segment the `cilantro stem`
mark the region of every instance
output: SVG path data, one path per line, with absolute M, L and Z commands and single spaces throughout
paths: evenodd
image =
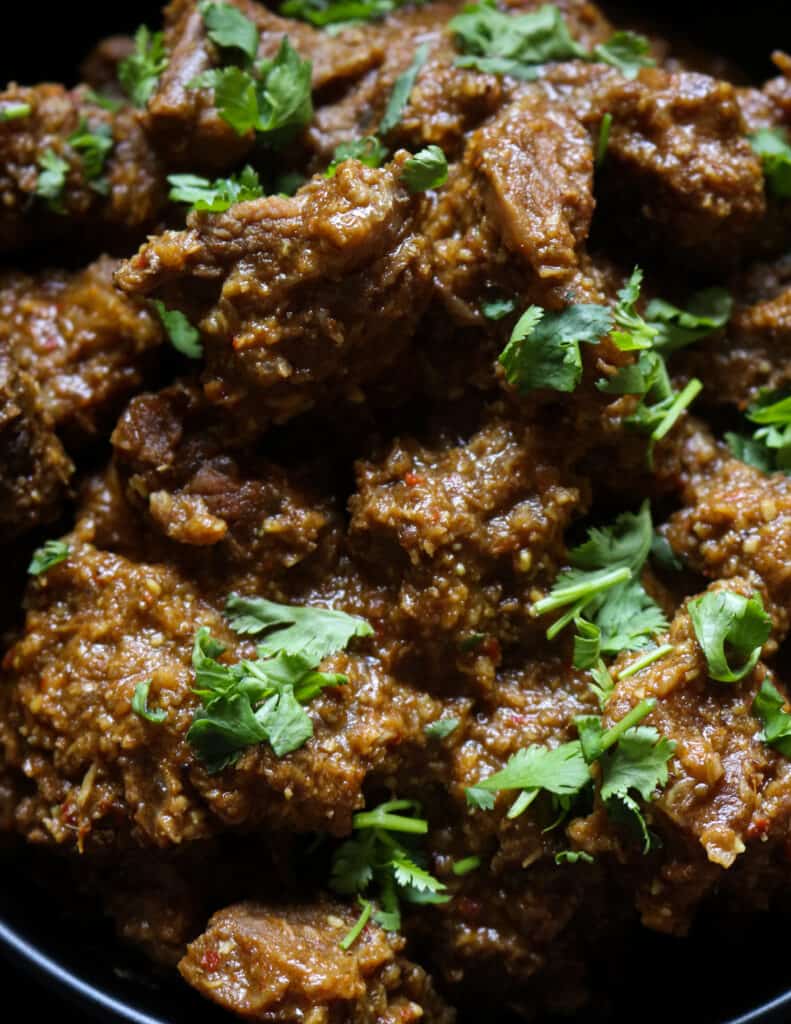
M 654 442 L 661 440 L 673 426 L 684 409 L 692 403 L 702 389 L 702 382 L 696 378 L 692 378 L 672 403 L 662 420 L 652 433 L 651 437 Z
M 359 902 L 363 909 L 354 925 L 339 943 L 341 949 L 347 951 L 357 940 L 370 919 L 372 911 L 372 905 L 371 901 L 359 898 Z
M 582 580 L 563 586 L 557 587 L 553 593 L 535 603 L 534 607 L 536 612 L 541 615 L 578 601 L 584 598 L 587 602 L 591 597 L 620 583 L 625 582 L 631 578 L 631 572 L 628 567 L 587 574 Z
M 371 811 L 356 813 L 353 818 L 353 829 L 367 828 L 386 829 L 392 831 L 416 834 L 426 834 L 428 830 L 428 824 L 426 820 L 418 818 L 412 818 L 390 812 L 405 809 L 418 809 L 413 801 L 405 800 L 397 800 L 383 804 Z
M 461 877 L 477 869 L 481 863 L 481 858 L 473 855 L 454 862 L 452 869 L 454 875 Z
M 613 118 L 611 113 L 607 112 L 603 116 L 600 126 L 595 158 L 595 164 L 598 168 L 603 162 L 608 148 L 610 132 Z
M 507 817 L 510 821 L 521 815 L 532 803 L 540 792 L 539 788 L 526 788 L 520 793 L 507 812 Z
M 616 743 L 627 730 L 638 724 L 651 712 L 656 705 L 656 701 L 653 697 L 643 700 L 601 736 L 601 749 L 603 753 Z
M 674 650 L 673 644 L 665 644 L 651 650 L 625 667 L 618 675 L 619 680 L 628 678 L 634 675 L 646 667 L 659 660 Z

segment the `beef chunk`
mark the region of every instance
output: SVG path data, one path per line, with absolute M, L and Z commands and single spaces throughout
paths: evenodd
M 57 429 L 69 435 L 91 436 L 109 425 L 121 402 L 140 386 L 147 355 L 162 341 L 162 330 L 156 317 L 144 305 L 124 296 L 112 284 L 117 262 L 104 256 L 80 273 L 44 272 L 35 276 L 11 274 L 0 280 L 0 337 L 5 338 L 19 366 L 39 384 L 41 404 Z
M 454 168 L 447 186 L 440 193 L 426 229 L 433 246 L 436 286 L 450 314 L 466 322 L 480 320 L 479 305 L 491 288 L 553 307 L 563 303 L 579 267 L 579 249 L 587 236 L 593 209 L 592 181 L 593 155 L 588 135 L 571 112 L 549 104 L 541 94 L 532 89 L 504 108 L 496 118 L 470 136 L 462 161 Z
M 343 396 L 359 398 L 366 383 L 382 375 L 407 346 L 428 297 L 429 267 L 424 239 L 417 233 L 415 218 L 419 203 L 399 181 L 405 153 L 387 167 L 373 170 L 353 161 L 345 162 L 332 179 L 315 178 L 292 199 L 275 196 L 240 204 L 221 215 L 191 215 L 187 232 L 169 232 L 153 239 L 119 270 L 116 281 L 131 294 L 162 294 L 170 306 L 178 304 L 194 319 L 200 317 L 206 352 L 205 391 L 210 401 L 234 408 L 246 401 L 247 415 L 263 429 L 269 421 L 283 421 L 317 404 L 325 406 Z
M 671 517 L 667 531 L 668 538 L 675 551 L 689 562 L 691 567 L 713 579 L 743 576 L 759 588 L 774 619 L 778 636 L 782 637 L 788 629 L 791 606 L 791 481 L 782 474 L 768 475 L 731 457 L 722 449 L 701 439 L 701 443 L 691 447 L 687 457 L 692 466 L 683 494 L 684 506 Z
M 165 42 L 169 52 L 169 62 L 147 107 L 146 124 L 149 136 L 168 164 L 193 172 L 223 170 L 234 166 L 254 147 L 254 133 L 240 135 L 217 114 L 211 91 L 191 88 L 189 84 L 201 73 L 221 63 L 221 54 L 208 37 L 197 0 L 175 0 L 166 7 Z M 306 23 L 279 17 L 263 5 L 249 0 L 234 0 L 234 5 L 260 29 L 259 58 L 273 58 L 285 35 L 302 57 L 313 62 L 313 89 L 331 88 L 338 89 L 381 61 L 383 54 L 382 42 L 376 33 L 350 28 L 337 35 L 318 30 Z
M 182 550 L 170 556 L 182 560 L 210 586 L 229 585 L 229 573 L 234 577 L 233 587 L 243 586 L 238 574 L 247 569 L 262 587 L 271 586 L 307 561 L 312 576 L 335 565 L 340 528 L 334 504 L 309 483 L 310 472 L 292 475 L 251 451 L 237 448 L 236 424 L 207 403 L 197 387 L 179 383 L 158 394 L 144 394 L 134 399 L 116 426 L 113 436 L 115 462 L 123 478 L 126 496 L 133 506 L 146 510 L 149 523 Z
M 164 203 L 164 177 L 144 135 L 137 112 L 125 107 L 114 115 L 91 101 L 83 89 L 67 90 L 61 86 L 47 84 L 29 88 L 12 85 L 0 95 L 0 103 L 28 104 L 31 113 L 23 117 L 0 122 L 0 252 L 31 244 L 68 238 L 73 250 L 75 242 L 86 248 L 103 244 L 115 245 L 140 237 L 153 223 Z M 109 131 L 113 144 L 100 175 L 89 179 L 80 151 L 72 147 L 68 140 L 84 126 L 94 132 Z M 36 194 L 43 172 L 41 162 L 45 152 L 67 162 L 63 187 L 51 200 Z M 87 238 L 75 233 L 75 228 L 88 233 Z
M 597 182 L 603 228 L 639 247 L 667 252 L 671 263 L 685 260 L 697 267 L 703 257 L 711 270 L 739 261 L 745 246 L 762 228 L 766 208 L 762 168 L 746 137 L 746 127 L 733 86 L 698 73 L 645 69 L 632 81 L 601 65 L 585 65 L 575 62 L 548 68 L 545 87 L 571 105 L 583 123 L 596 134 L 605 111 L 613 115 L 606 160 Z
M 370 924 L 349 952 L 341 949 L 339 943 L 356 919 L 358 910 L 334 903 L 279 907 L 243 902 L 214 914 L 205 933 L 193 943 L 178 967 L 186 981 L 211 1000 L 245 1018 L 285 1024 L 303 1020 L 332 1022 L 336 1024 L 404 1024 L 423 1020 L 427 1024 L 452 1024 L 455 1014 L 441 1002 L 425 972 L 399 955 L 404 940 Z
M 252 656 L 253 645 L 235 641 L 218 610 L 177 572 L 163 564 L 135 562 L 80 541 L 78 535 L 70 537 L 71 555 L 31 586 L 25 634 L 7 655 L 8 680 L 0 692 L 0 766 L 35 784 L 33 793 L 18 800 L 15 827 L 32 840 L 90 848 L 130 844 L 168 846 L 202 838 L 229 827 L 265 822 L 286 830 L 348 832 L 353 811 L 364 805 L 361 787 L 370 771 L 391 772 L 396 751 L 425 743 L 423 724 L 439 715 L 439 702 L 391 677 L 377 658 L 341 652 L 326 661 L 327 671 L 346 674 L 349 683 L 326 690 L 308 705 L 316 734 L 301 749 L 278 759 L 269 747 L 249 747 L 235 765 L 218 774 L 208 774 L 185 739 L 197 705 L 191 661 L 194 636 L 201 625 L 229 646 L 230 660 Z M 130 710 L 136 684 L 151 678 L 150 704 L 168 711 L 166 721 L 150 724 Z
M 535 628 L 528 612 L 528 594 L 540 581 L 552 578 L 565 557 L 564 530 L 586 501 L 585 492 L 572 473 L 562 468 L 563 456 L 544 434 L 494 415 L 467 442 L 461 443 L 450 434 L 430 448 L 409 438 L 397 439 L 381 460 L 358 463 L 358 491 L 351 499 L 350 542 L 358 559 L 387 579 L 397 595 L 390 614 L 396 631 L 428 640 L 441 672 L 447 673 L 448 644 L 454 661 L 469 634 L 487 634 L 479 654 L 495 654 L 501 644 L 518 642 Z
M 73 467 L 56 437 L 44 407 L 39 387 L 29 374 L 19 368 L 4 340 L 0 338 L 0 475 L 0 519 L 6 540 L 42 524 L 52 521 L 60 512 Z

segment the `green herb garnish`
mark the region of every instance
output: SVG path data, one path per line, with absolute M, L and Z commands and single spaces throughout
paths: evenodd
M 118 69 L 118 79 L 125 93 L 136 107 L 142 108 L 146 106 L 157 87 L 160 76 L 168 66 L 168 56 L 164 41 L 164 35 L 161 31 L 152 33 L 144 24 L 138 28 L 134 38 L 135 48 L 132 54 L 120 62 Z
M 403 168 L 402 176 L 408 190 L 413 193 L 438 188 L 446 182 L 448 174 L 448 167 L 446 158 L 441 148 L 433 144 L 421 150 L 406 161 Z
M 38 576 L 67 559 L 70 553 L 70 548 L 67 543 L 57 540 L 50 540 L 35 551 L 27 570 L 29 575 Z
M 193 326 L 182 312 L 177 310 L 168 310 L 162 300 L 152 300 L 155 309 L 173 347 L 182 354 L 192 359 L 200 359 L 204 353 L 198 329 Z
M 38 162 L 39 172 L 35 191 L 37 196 L 46 200 L 49 207 L 56 213 L 63 214 L 64 210 L 62 199 L 70 166 L 66 160 L 56 154 L 52 149 L 48 148 L 40 156 Z
M 151 684 L 151 679 L 139 682 L 136 686 L 132 700 L 132 710 L 140 717 L 153 724 L 160 724 L 166 720 L 168 716 L 167 710 L 161 709 L 151 709 L 148 705 L 148 697 Z
M 759 426 L 752 435 L 746 436 L 734 433 L 725 433 L 726 440 L 733 454 L 742 461 L 766 473 L 780 471 L 791 474 L 791 395 L 786 391 L 774 391 L 762 388 L 756 400 L 747 410 L 746 418 Z
M 706 659 L 709 675 L 717 681 L 729 683 L 737 682 L 753 671 L 771 631 L 771 621 L 764 608 L 760 595 L 756 594 L 748 598 L 727 589 L 707 593 L 689 602 L 688 608 L 696 636 Z M 742 664 L 735 668 L 731 666 L 729 658 L 739 654 Z
M 189 204 L 194 210 L 206 212 L 224 212 L 236 203 L 259 198 L 265 194 L 263 186 L 257 173 L 252 167 L 246 166 L 238 175 L 212 180 L 191 174 L 173 174 L 168 177 L 168 182 L 172 186 L 168 197 L 173 201 Z
M 791 757 L 791 714 L 785 710 L 786 702 L 783 696 L 770 680 L 765 679 L 752 704 L 752 712 L 762 723 L 763 729 L 758 738 L 781 753 L 786 757 Z
M 232 4 L 201 1 L 199 8 L 210 39 L 218 46 L 224 49 L 237 50 L 249 61 L 254 60 L 258 51 L 259 33 L 257 26 Z
M 748 137 L 754 152 L 761 157 L 764 173 L 768 188 L 775 196 L 785 199 L 791 197 L 791 137 L 785 128 L 762 128 Z
M 460 723 L 460 719 L 456 717 L 451 717 L 447 718 L 442 718 L 425 726 L 425 734 L 431 738 L 439 739 L 443 739 L 452 734 L 458 727 Z

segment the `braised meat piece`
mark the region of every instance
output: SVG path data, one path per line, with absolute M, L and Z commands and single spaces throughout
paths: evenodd
M 191 84 L 198 75 L 222 63 L 220 51 L 209 38 L 199 4 L 194 0 L 172 0 L 165 11 L 165 44 L 169 54 L 168 63 L 147 106 L 146 123 L 149 136 L 168 164 L 193 172 L 223 170 L 234 166 L 252 150 L 255 140 L 252 132 L 241 135 L 218 115 L 211 90 L 193 88 Z M 261 4 L 248 0 L 233 0 L 233 5 L 258 28 L 260 35 L 258 59 L 273 58 L 285 35 L 302 58 L 312 61 L 312 82 L 314 90 L 339 89 L 382 61 L 384 44 L 378 34 L 352 27 L 337 35 L 320 31 L 303 22 L 281 18 Z
M 26 109 L 25 115 L 0 120 L 0 252 L 68 238 L 73 247 L 76 233 L 79 244 L 87 248 L 101 240 L 105 244 L 133 244 L 153 223 L 164 205 L 164 175 L 148 143 L 136 111 L 126 107 L 113 114 L 96 104 L 81 87 L 70 91 L 59 85 L 45 84 L 29 88 L 13 85 L 0 94 L 0 108 Z M 87 132 L 95 139 L 88 147 L 83 139 Z
M 0 336 L 6 341 L 18 365 L 39 384 L 41 405 L 59 432 L 84 437 L 94 436 L 102 429 L 107 430 L 124 399 L 142 385 L 144 369 L 154 349 L 161 343 L 163 333 L 156 315 L 142 304 L 126 297 L 113 286 L 113 275 L 118 262 L 104 256 L 79 273 L 47 272 L 34 276 L 11 273 L 0 279 Z
M 400 955 L 405 940 L 374 925 L 367 927 L 354 947 L 346 952 L 338 945 L 354 923 L 357 912 L 337 903 L 325 902 L 305 905 L 271 906 L 241 902 L 214 915 L 205 933 L 192 944 L 178 968 L 188 983 L 219 1005 L 249 1019 L 289 1024 L 301 1020 L 319 1020 L 341 1024 L 399 1024 L 422 1021 L 426 1024 L 452 1024 L 456 1014 L 440 1000 L 426 972 Z
M 292 754 L 279 758 L 263 744 L 249 748 L 234 766 L 216 775 L 206 771 L 185 737 L 198 706 L 192 662 L 194 637 L 201 626 L 226 645 L 230 662 L 253 655 L 254 645 L 236 640 L 217 609 L 200 596 L 194 584 L 166 565 L 140 562 L 93 547 L 72 536 L 69 557 L 32 585 L 24 635 L 5 657 L 8 677 L 0 696 L 0 747 L 5 768 L 34 782 L 36 791 L 20 800 L 16 813 L 17 829 L 34 841 L 99 848 L 129 843 L 166 846 L 203 838 L 229 827 L 266 822 L 288 830 L 348 832 L 352 812 L 364 805 L 361 787 L 372 770 L 387 772 L 397 751 L 426 744 L 423 723 L 438 717 L 439 702 L 391 676 L 376 657 L 341 652 L 326 661 L 326 671 L 345 674 L 349 683 L 325 690 L 309 704 L 316 736 Z M 131 703 L 137 684 L 151 679 L 150 704 L 168 712 L 164 722 L 152 724 L 133 712 Z
M 6 339 L 0 338 L 0 501 L 0 517 L 5 541 L 56 518 L 62 507 L 73 466 L 55 435 L 43 402 L 40 390 L 34 379 L 17 365 Z
M 383 169 L 370 169 L 353 160 L 342 165 L 331 179 L 315 178 L 293 198 L 275 196 L 236 205 L 224 215 L 190 215 L 188 231 L 166 233 L 151 240 L 120 269 L 115 280 L 129 294 L 163 296 L 168 305 L 180 307 L 200 326 L 205 339 L 204 388 L 209 401 L 234 408 L 243 403 L 262 431 L 269 421 L 282 422 L 319 403 L 325 406 L 341 396 L 361 395 L 366 383 L 382 375 L 408 345 L 428 298 L 430 270 L 425 239 L 417 233 L 416 214 L 421 200 L 411 196 L 400 179 L 406 153 Z

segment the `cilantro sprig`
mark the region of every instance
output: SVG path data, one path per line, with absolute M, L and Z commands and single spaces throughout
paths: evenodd
M 765 679 L 762 684 L 752 704 L 752 712 L 761 721 L 763 728 L 758 738 L 781 753 L 786 757 L 791 757 L 791 714 L 785 710 L 786 704 L 785 698 L 769 679 Z
M 410 192 L 415 193 L 437 188 L 444 184 L 448 175 L 448 164 L 444 153 L 440 147 L 432 144 L 419 151 L 408 159 L 404 164 L 402 173 L 403 181 Z
M 313 117 L 311 86 L 312 63 L 308 60 L 303 60 L 285 35 L 274 59 L 258 61 L 254 66 L 240 67 L 234 64 L 205 71 L 190 82 L 188 87 L 212 89 L 218 114 L 240 135 L 255 133 L 263 144 L 276 149 L 286 145 Z
M 70 547 L 67 543 L 59 540 L 48 540 L 34 552 L 27 570 L 29 575 L 38 576 L 64 561 L 69 557 Z
M 264 195 L 264 188 L 257 172 L 248 165 L 236 175 L 211 181 L 201 176 L 190 174 L 173 174 L 168 177 L 168 181 L 171 186 L 169 197 L 172 201 L 188 204 L 194 210 L 204 212 L 224 212 L 234 204 L 258 198 Z
M 575 623 L 574 662 L 576 667 L 595 670 L 596 695 L 602 698 L 612 689 L 611 681 L 600 663 L 603 656 L 614 656 L 624 650 L 643 650 L 669 625 L 663 612 L 643 588 L 639 578 L 651 549 L 653 529 L 650 505 L 646 500 L 637 513 L 623 512 L 610 526 L 590 528 L 587 541 L 568 552 L 570 568 L 559 575 L 549 594 L 534 604 L 539 616 L 557 611 L 563 612 L 547 629 L 547 639 L 554 639 L 568 624 Z
M 280 14 L 308 22 L 318 27 L 333 26 L 337 28 L 347 25 L 381 18 L 413 0 L 287 0 L 280 5 Z
M 791 198 L 791 136 L 785 128 L 762 128 L 748 137 L 754 151 L 761 159 L 768 190 L 781 199 Z
M 791 475 L 791 392 L 761 389 L 756 400 L 746 411 L 746 418 L 759 427 L 750 436 L 728 431 L 725 437 L 732 453 L 741 460 L 766 473 L 780 471 Z
M 168 310 L 163 301 L 154 299 L 152 303 L 173 347 L 182 354 L 192 359 L 198 359 L 202 357 L 203 351 L 199 330 L 192 325 L 184 314 L 178 310 Z
M 118 69 L 118 79 L 124 91 L 135 106 L 141 108 L 145 107 L 157 87 L 160 76 L 168 67 L 168 55 L 162 32 L 152 32 L 143 24 L 137 29 L 134 39 L 135 48 L 131 54 L 120 62 Z
M 494 807 L 495 794 L 502 791 L 519 791 L 506 816 L 512 819 L 522 814 L 542 792 L 549 794 L 561 821 L 579 796 L 595 784 L 591 766 L 599 764 L 599 796 L 610 815 L 616 819 L 630 821 L 641 835 L 644 853 L 653 845 L 637 796 L 647 803 L 668 781 L 668 762 L 675 752 L 675 743 L 661 736 L 655 728 L 639 725 L 657 704 L 653 698 L 642 701 L 606 731 L 599 715 L 578 716 L 575 721 L 580 738 L 551 749 L 535 745 L 515 752 L 501 771 L 480 781 L 466 791 L 468 804 L 475 809 L 489 810 Z
M 756 593 L 749 597 L 724 589 L 705 594 L 690 601 L 688 607 L 695 634 L 706 659 L 709 676 L 718 681 L 728 683 L 737 682 L 753 671 L 771 631 L 771 620 L 764 608 L 760 595 Z M 738 655 L 742 664 L 733 667 L 730 660 Z
M 370 135 L 360 138 L 340 143 L 334 150 L 331 162 L 325 172 L 325 177 L 333 177 L 341 163 L 349 159 L 354 159 L 369 167 L 380 167 L 387 157 L 389 152 L 377 135 Z
M 104 123 L 99 123 L 92 127 L 83 118 L 78 129 L 67 140 L 69 146 L 80 155 L 84 174 L 93 189 L 101 194 L 107 194 L 109 187 L 107 180 L 102 177 L 107 159 L 114 146 L 114 140 L 111 127 Z
M 35 191 L 36 195 L 45 200 L 52 211 L 61 214 L 65 213 L 62 198 L 70 166 L 68 162 L 56 153 L 52 148 L 47 148 L 38 159 L 38 167 L 39 171 Z
M 353 820 L 354 836 L 339 847 L 334 856 L 329 887 L 341 895 L 374 894 L 381 909 L 373 914 L 374 920 L 388 931 L 398 931 L 401 923 L 400 902 L 423 904 L 449 902 L 450 896 L 445 893 L 446 886 L 427 870 L 415 837 L 428 833 L 428 822 L 420 816 L 421 806 L 413 800 L 392 799 L 371 810 L 355 814 Z M 365 918 L 363 925 L 371 915 L 371 903 L 364 900 L 361 917 L 341 943 L 347 949 L 361 932 L 360 919 Z
M 167 719 L 168 713 L 165 709 L 159 708 L 153 709 L 148 706 L 148 697 L 152 680 L 149 679 L 138 683 L 135 688 L 131 704 L 133 712 L 150 723 L 155 724 L 161 724 Z
M 257 26 L 232 4 L 211 2 L 207 0 L 201 0 L 198 6 L 210 39 L 220 48 L 228 50 L 237 50 L 249 61 L 253 61 L 257 54 L 260 36 Z
M 649 44 L 645 38 L 633 32 L 616 32 L 607 42 L 596 47 L 591 53 L 572 37 L 566 22 L 557 6 L 548 3 L 534 11 L 505 13 L 497 9 L 494 0 L 481 0 L 466 7 L 450 21 L 449 26 L 454 35 L 456 46 L 462 55 L 456 59 L 456 65 L 488 73 L 507 75 L 524 80 L 532 80 L 538 77 L 540 66 L 550 62 L 578 59 L 602 62 L 615 66 L 628 78 L 634 78 L 642 67 L 653 65 L 654 61 L 648 56 Z

